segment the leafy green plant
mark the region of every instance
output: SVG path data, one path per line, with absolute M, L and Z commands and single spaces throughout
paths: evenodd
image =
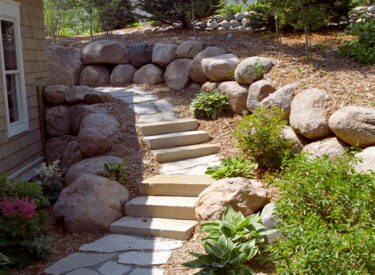
M 255 177 L 254 170 L 257 169 L 258 165 L 249 161 L 249 160 L 237 158 L 229 158 L 221 161 L 221 163 L 219 166 L 209 167 L 205 173 L 209 175 L 214 179 L 231 178 L 236 177 L 253 178 Z
M 242 119 L 233 135 L 237 138 L 238 146 L 244 154 L 250 157 L 259 164 L 260 167 L 276 168 L 280 167 L 283 158 L 291 156 L 294 149 L 294 142 L 291 140 L 284 137 L 283 133 L 283 129 L 286 125 L 286 121 L 283 120 L 284 112 L 282 109 L 275 107 L 270 108 L 262 107 L 255 109 L 252 115 L 246 116 Z
M 104 168 L 106 172 L 104 175 L 106 177 L 112 180 L 117 181 L 122 183 L 126 181 L 126 173 L 125 175 L 126 170 L 128 167 L 128 163 L 125 161 L 119 162 L 121 163 L 116 163 L 109 161 L 105 163 L 104 164 Z
M 260 247 L 263 247 L 265 240 L 264 236 L 271 234 L 276 230 L 269 230 L 267 231 L 261 222 L 261 218 L 259 214 L 255 214 L 245 218 L 241 212 L 236 212 L 232 207 L 228 207 L 224 212 L 222 220 L 203 222 L 201 225 L 202 230 L 208 234 L 205 240 L 213 241 L 217 241 L 223 235 L 234 243 L 245 243 L 251 241 L 255 241 L 255 244 Z
M 228 100 L 228 96 L 222 95 L 216 91 L 212 91 L 208 92 L 200 92 L 192 102 L 190 107 L 193 114 L 195 118 L 206 119 L 217 119 L 221 113 L 223 109 L 229 106 Z
M 248 25 L 254 28 L 259 29 L 265 27 L 263 28 L 274 30 L 275 26 L 274 19 L 274 12 L 270 3 L 263 2 L 259 1 L 250 5 L 247 10 L 253 11 L 248 15 L 245 17 L 249 20 Z
M 242 4 L 235 3 L 231 2 L 233 3 L 228 3 L 224 5 L 221 9 L 218 10 L 218 14 L 222 15 L 223 16 L 229 15 L 233 15 L 240 12 L 245 11 L 247 10 L 247 6 L 241 3 Z
M 352 167 L 356 161 L 350 154 L 332 159 L 327 156 L 319 158 L 312 158 L 303 154 L 298 154 L 295 158 L 285 163 L 280 174 L 270 182 L 279 188 L 282 198 L 276 205 L 276 214 L 279 220 L 279 227 L 286 239 L 278 243 L 270 250 L 276 262 L 276 269 L 279 274 L 372 274 L 375 268 L 374 259 L 375 235 L 374 223 L 375 211 L 374 207 L 375 199 L 375 172 L 358 172 Z
M 191 252 L 189 253 L 192 255 L 198 258 L 197 259 L 183 264 L 184 266 L 192 268 L 200 268 L 201 270 L 195 274 L 199 275 L 212 275 L 216 274 L 225 275 L 251 275 L 253 273 L 248 267 L 242 264 L 252 259 L 257 254 L 258 250 L 254 241 L 243 243 L 239 243 L 235 244 L 226 237 L 223 234 L 215 244 L 208 241 L 205 242 L 204 247 L 206 254 Z
M 252 72 L 256 77 L 258 79 L 262 78 L 263 76 L 266 72 L 266 71 L 262 63 L 258 60 L 257 61 L 253 68 L 252 67 Z
M 60 161 L 56 161 L 49 165 L 44 163 L 36 170 L 38 179 L 41 183 L 43 191 L 43 196 L 52 204 L 56 202 L 61 192 L 63 187 L 62 180 L 62 173 L 60 167 Z

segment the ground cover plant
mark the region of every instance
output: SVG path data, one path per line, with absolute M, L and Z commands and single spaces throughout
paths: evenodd
M 126 180 L 126 170 L 128 167 L 128 163 L 125 161 L 119 162 L 121 163 L 116 163 L 109 161 L 105 163 L 104 164 L 104 168 L 105 172 L 103 175 L 103 176 L 115 181 L 117 181 L 121 183 L 124 183 Z
M 279 274 L 373 274 L 375 266 L 374 261 L 375 246 L 374 233 L 374 223 L 375 172 L 356 172 L 353 167 L 354 157 L 347 155 L 331 159 L 327 156 L 320 158 L 314 158 L 300 153 L 293 159 L 286 162 L 278 178 L 270 181 L 280 189 L 282 199 L 276 204 L 276 214 L 279 219 L 279 228 L 285 237 L 283 241 L 279 242 L 270 250 L 275 259 L 276 269 Z
M 246 156 L 250 157 L 262 167 L 267 168 L 279 168 L 284 157 L 289 157 L 292 155 L 294 143 L 292 140 L 288 139 L 283 136 L 283 129 L 287 123 L 283 118 L 285 113 L 282 109 L 275 107 L 269 108 L 261 107 L 254 110 L 253 114 L 246 116 L 240 121 L 234 134 L 237 140 L 238 146 Z
M 191 111 L 195 118 L 204 119 L 211 119 L 213 120 L 218 118 L 224 109 L 228 107 L 229 105 L 227 96 L 223 95 L 216 91 L 211 91 L 207 92 L 202 92 L 198 94 L 191 104 Z
M 56 161 L 49 165 L 44 163 L 36 170 L 37 174 L 37 180 L 40 181 L 43 192 L 43 196 L 48 200 L 50 204 L 54 204 L 57 200 L 61 192 L 63 187 L 62 180 L 62 172 L 60 166 L 60 161 Z
M 247 178 L 251 179 L 256 177 L 254 170 L 257 169 L 258 165 L 246 159 L 242 159 L 237 157 L 231 157 L 221 161 L 221 164 L 218 166 L 209 167 L 205 173 L 209 175 L 213 178 L 218 180 L 220 179 L 227 178 L 240 177 Z
M 40 208 L 48 205 L 48 200 L 43 197 L 43 190 L 40 182 L 17 182 L 0 175 L 0 250 L 2 254 L 2 264 L 3 268 L 18 268 L 26 266 L 41 258 L 45 258 L 51 250 L 50 239 L 44 236 L 42 232 L 44 226 L 46 222 L 45 216 L 41 213 Z

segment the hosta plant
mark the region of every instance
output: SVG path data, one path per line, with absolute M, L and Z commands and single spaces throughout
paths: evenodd
M 208 234 L 205 240 L 213 241 L 217 241 L 223 235 L 228 238 L 235 243 L 245 243 L 255 241 L 256 245 L 262 247 L 265 242 L 265 236 L 274 232 L 274 230 L 266 230 L 262 224 L 260 215 L 256 214 L 246 217 L 240 212 L 236 212 L 232 207 L 228 207 L 224 212 L 222 220 L 203 222 L 201 225 L 202 230 Z
M 258 165 L 254 163 L 252 163 L 248 160 L 239 158 L 231 158 L 222 160 L 220 165 L 218 166 L 209 167 L 205 173 L 209 175 L 213 178 L 218 180 L 221 179 L 226 178 L 241 177 L 250 179 L 255 177 L 254 170 L 257 169 Z
M 220 115 L 223 109 L 228 107 L 229 105 L 227 96 L 223 95 L 216 91 L 211 91 L 205 93 L 203 92 L 198 94 L 191 104 L 190 107 L 194 117 L 200 119 L 213 119 L 211 120 L 217 119 Z
M 191 252 L 189 253 L 192 255 L 198 258 L 197 259 L 183 264 L 184 266 L 192 268 L 198 268 L 201 270 L 195 274 L 200 275 L 249 275 L 254 274 L 248 267 L 243 264 L 253 258 L 257 254 L 258 250 L 255 241 L 244 243 L 234 243 L 223 234 L 215 244 L 209 241 L 205 241 L 204 247 L 206 254 Z

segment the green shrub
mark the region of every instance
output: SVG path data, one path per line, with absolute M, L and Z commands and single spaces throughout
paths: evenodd
M 204 247 L 206 254 L 202 254 L 193 252 L 189 253 L 197 258 L 197 259 L 183 264 L 184 266 L 192 268 L 200 268 L 201 270 L 195 274 L 199 275 L 209 275 L 211 274 L 230 275 L 234 274 L 239 275 L 250 275 L 254 273 L 251 270 L 243 264 L 251 259 L 257 254 L 258 250 L 256 246 L 255 241 L 235 244 L 223 235 L 222 235 L 216 243 L 212 243 L 208 241 L 205 242 Z
M 358 37 L 358 41 L 346 41 L 344 45 L 339 48 L 339 53 L 344 56 L 348 56 L 354 60 L 361 63 L 375 64 L 375 18 L 371 18 L 365 19 L 364 17 L 363 22 L 353 24 L 349 32 L 349 33 Z
M 354 158 L 347 155 L 331 159 L 327 156 L 320 158 L 313 158 L 300 153 L 296 158 L 288 161 L 283 167 L 278 179 L 273 182 L 280 190 L 282 199 L 277 202 L 275 213 L 279 219 L 279 227 L 286 239 L 278 243 L 270 250 L 275 259 L 277 272 L 281 274 L 373 274 L 375 266 L 374 262 L 375 244 L 374 240 L 375 232 L 374 228 L 375 207 L 375 173 L 364 172 L 360 173 L 356 172 L 353 167 Z
M 250 179 L 255 177 L 254 170 L 257 169 L 258 165 L 250 162 L 249 160 L 237 158 L 227 158 L 229 159 L 222 160 L 220 166 L 209 167 L 205 173 L 212 176 L 211 177 L 218 180 L 220 179 L 237 177 L 250 178 Z
M 283 133 L 283 129 L 286 125 L 286 121 L 283 120 L 284 112 L 282 109 L 276 107 L 268 108 L 261 107 L 255 110 L 252 115 L 246 116 L 242 119 L 233 135 L 237 138 L 239 148 L 243 151 L 244 154 L 250 157 L 259 164 L 260 167 L 276 168 L 280 167 L 283 157 L 290 157 L 293 151 L 294 145 L 293 141 L 284 137 Z
M 46 222 L 46 217 L 37 209 L 48 204 L 48 200 L 43 197 L 43 191 L 40 182 L 16 182 L 12 180 L 8 180 L 5 176 L 0 176 L 0 251 L 7 257 L 8 262 L 4 263 L 5 267 L 18 268 L 26 266 L 41 258 L 45 258 L 51 250 L 50 242 L 50 238 L 45 237 L 42 233 L 43 227 Z
M 247 10 L 247 6 L 243 4 L 231 3 L 226 3 L 222 8 L 218 10 L 218 14 L 224 16 L 232 14 L 230 15 L 235 15 L 235 14 L 240 12 L 245 11 Z
M 271 4 L 269 3 L 261 2 L 257 2 L 255 3 L 254 3 L 249 6 L 249 10 L 254 12 L 255 13 L 251 13 L 247 16 L 245 17 L 249 19 L 249 21 L 248 25 L 254 28 L 259 29 L 264 27 L 268 29 L 274 30 L 275 28 L 275 22 L 274 15 Z
M 59 165 L 60 161 L 56 161 L 49 165 L 43 163 L 36 171 L 38 175 L 38 179 L 41 183 L 43 191 L 43 196 L 48 200 L 51 205 L 56 202 L 61 192 L 63 187 L 62 180 L 62 173 Z
M 119 162 L 121 163 L 116 163 L 109 161 L 104 164 L 105 173 L 104 176 L 112 180 L 117 181 L 123 183 L 126 181 L 126 170 L 128 167 L 128 163 L 125 161 Z
M 204 119 L 217 119 L 220 115 L 223 109 L 229 106 L 228 100 L 228 96 L 222 95 L 216 91 L 212 91 L 208 92 L 202 92 L 198 94 L 191 104 L 190 108 L 192 113 L 195 118 Z

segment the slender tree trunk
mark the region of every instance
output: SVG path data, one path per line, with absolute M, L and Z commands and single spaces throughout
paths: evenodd
M 277 12 L 275 10 L 275 27 L 277 39 L 278 43 L 281 44 L 281 36 L 280 32 L 279 23 Z
M 95 40 L 94 39 L 93 34 L 93 21 L 92 10 L 90 10 L 89 13 L 89 18 L 90 24 L 89 22 L 90 26 L 90 33 L 91 41 Z
M 192 23 L 193 31 L 194 39 L 197 40 L 196 34 L 195 19 L 195 13 L 194 4 L 194 0 L 191 0 L 192 10 Z

